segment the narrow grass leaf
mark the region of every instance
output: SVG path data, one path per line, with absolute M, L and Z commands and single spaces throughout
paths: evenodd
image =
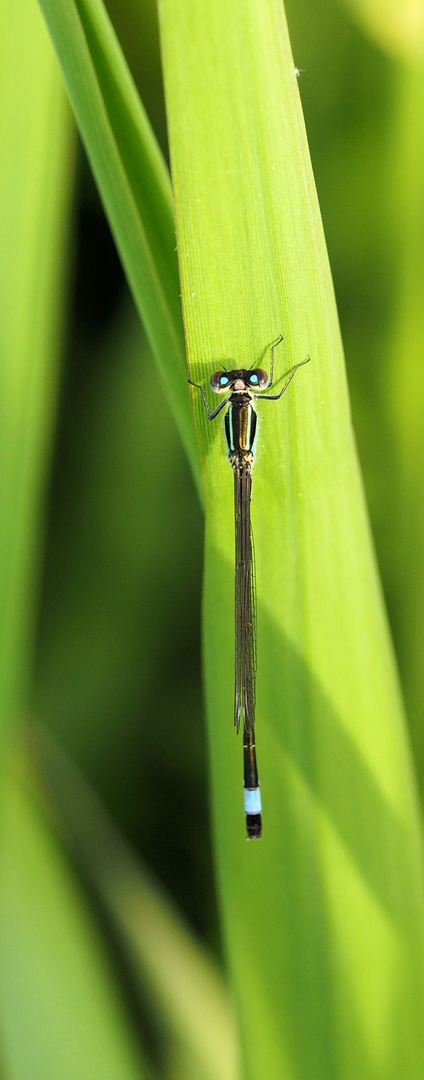
M 258 702 L 256 731 L 264 811 L 264 839 L 245 845 L 241 790 L 241 741 L 232 733 L 233 579 L 232 482 L 220 419 L 208 423 L 197 391 L 194 402 L 202 452 L 206 510 L 206 561 L 204 607 L 204 636 L 216 850 L 226 940 L 241 1022 L 245 1077 L 328 1080 L 420 1078 L 423 1067 L 424 946 L 422 849 L 415 789 L 396 674 L 369 531 L 352 430 L 336 309 L 282 5 L 276 0 L 228 5 L 221 0 L 208 7 L 196 0 L 160 0 L 160 15 L 183 302 L 191 376 L 206 387 L 214 369 L 269 364 L 268 344 L 283 332 L 276 370 L 277 390 L 283 373 L 310 354 L 311 363 L 299 371 L 282 401 L 259 404 L 260 425 L 252 509 L 258 577 Z
M 101 0 L 39 0 L 62 68 L 79 128 L 127 277 L 155 356 L 160 366 L 179 430 L 195 476 L 199 477 L 198 454 L 186 390 L 186 366 L 180 302 L 171 188 L 167 171 Z

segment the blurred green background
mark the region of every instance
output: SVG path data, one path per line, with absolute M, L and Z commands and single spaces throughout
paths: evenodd
M 58 336 L 57 419 L 53 423 L 41 528 L 40 580 L 29 711 L 53 736 L 94 787 L 113 820 L 204 942 L 220 957 L 220 943 L 209 825 L 207 757 L 200 672 L 200 620 L 203 528 L 201 510 L 180 440 L 129 293 L 84 153 L 78 145 L 70 154 L 64 182 L 67 188 L 63 241 L 58 258 L 64 285 L 64 311 Z M 424 629 L 422 552 L 424 536 L 422 486 L 424 378 L 422 372 L 424 198 L 423 54 L 419 34 L 403 32 L 402 15 L 408 18 L 408 5 L 399 5 L 399 23 L 387 40 L 385 17 L 367 18 L 367 7 L 330 0 L 287 0 L 286 9 L 344 338 L 353 417 L 375 543 L 404 692 L 419 783 L 424 779 L 422 642 Z M 107 6 L 158 140 L 166 154 L 166 131 L 155 8 L 152 3 L 121 0 Z M 110 948 L 132 1019 L 141 1013 L 111 935 Z M 146 1015 L 144 1037 L 159 1055 L 160 1036 Z M 103 935 L 111 933 L 100 917 Z M 23 1067 L 9 1074 L 26 1075 Z

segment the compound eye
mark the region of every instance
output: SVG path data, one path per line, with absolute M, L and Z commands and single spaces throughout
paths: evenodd
M 220 392 L 221 390 L 225 390 L 229 385 L 230 381 L 228 375 L 223 372 L 217 372 L 211 377 L 210 384 L 211 389 L 216 392 Z
M 256 369 L 252 371 L 249 377 L 249 383 L 251 386 L 255 386 L 262 389 L 268 386 L 269 382 L 267 373 L 262 369 Z

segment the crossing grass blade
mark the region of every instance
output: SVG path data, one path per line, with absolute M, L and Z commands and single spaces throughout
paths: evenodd
M 371 543 L 351 423 L 336 308 L 282 6 L 276 2 L 204 5 L 196 0 L 160 0 L 160 16 L 182 293 L 191 378 L 207 387 L 211 373 L 221 366 L 266 365 L 267 346 L 282 332 L 286 343 L 277 378 L 310 353 L 311 363 L 300 371 L 282 402 L 260 404 L 260 427 L 252 510 L 258 579 L 258 704 L 256 732 L 262 788 L 264 839 L 245 845 L 241 793 L 241 746 L 232 730 L 233 658 L 233 535 L 232 482 L 219 420 L 209 425 L 198 397 L 194 402 L 202 454 L 206 512 L 206 561 L 204 595 L 204 643 L 216 850 L 225 935 L 241 1023 L 245 1077 L 315 1079 L 420 1077 L 424 1060 L 421 1017 L 424 999 L 423 876 L 420 825 L 397 676 Z
M 133 296 L 164 379 L 166 389 L 194 475 L 199 483 L 198 454 L 186 390 L 186 364 L 179 292 L 172 196 L 168 173 L 101 0 L 39 0 L 61 65 L 71 103 Z

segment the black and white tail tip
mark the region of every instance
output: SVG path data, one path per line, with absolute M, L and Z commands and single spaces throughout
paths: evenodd
M 244 803 L 247 839 L 260 838 L 262 834 L 261 805 L 260 789 L 258 785 L 256 788 L 248 788 L 244 787 Z

